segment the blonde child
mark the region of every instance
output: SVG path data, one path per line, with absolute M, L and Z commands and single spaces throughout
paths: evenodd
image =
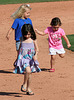
M 33 95 L 35 94 L 31 91 L 30 87 L 31 77 L 31 73 L 34 72 L 40 72 L 41 70 L 38 65 L 39 65 L 38 61 L 37 60 L 38 50 L 39 52 L 36 38 L 36 35 L 33 29 L 32 25 L 28 24 L 24 24 L 22 28 L 22 35 L 23 39 L 21 43 L 18 57 L 17 61 L 15 62 L 15 66 L 16 66 L 14 71 L 12 72 L 17 73 L 24 73 L 24 79 L 23 85 L 21 87 L 21 91 L 26 92 L 27 95 Z M 25 73 L 23 72 L 27 72 Z
M 6 37 L 9 41 L 10 37 L 10 34 L 14 31 L 15 31 L 15 35 L 16 47 L 17 55 L 18 55 L 20 43 L 20 37 L 22 37 L 21 28 L 24 24 L 31 24 L 33 27 L 31 19 L 28 17 L 30 17 L 30 13 L 31 9 L 29 4 L 24 4 L 20 6 L 11 16 L 14 20 L 14 21 L 11 27 L 8 31 Z
M 56 54 L 58 54 L 62 59 L 65 55 L 65 51 L 62 44 L 62 40 L 61 37 L 63 37 L 67 44 L 68 49 L 70 46 L 71 48 L 71 45 L 68 39 L 65 34 L 64 30 L 61 28 L 60 29 L 61 24 L 62 24 L 60 19 L 57 17 L 56 17 L 52 19 L 51 24 L 50 22 L 51 27 L 47 27 L 44 32 L 45 33 L 38 31 L 40 30 L 35 29 L 35 32 L 39 34 L 40 35 L 44 36 L 44 35 L 48 34 L 49 50 L 49 54 L 51 55 L 51 62 L 50 60 L 51 67 L 49 71 L 52 72 L 56 71 L 55 70 L 54 67 Z

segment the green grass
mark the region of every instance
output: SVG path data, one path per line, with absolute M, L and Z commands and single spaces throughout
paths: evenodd
M 0 0 L 0 4 L 13 4 L 24 3 L 28 3 L 41 2 L 47 2 L 60 1 L 72 1 L 70 0 Z
M 62 40 L 64 48 L 65 48 L 74 52 L 74 34 L 70 35 L 67 35 L 68 38 L 71 44 L 71 47 L 69 48 L 67 48 L 67 45 L 64 39 L 62 37 Z

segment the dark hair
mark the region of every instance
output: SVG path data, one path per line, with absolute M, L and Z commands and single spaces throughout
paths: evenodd
M 26 36 L 25 38 L 24 35 L 27 35 L 29 31 L 31 34 L 31 39 L 35 40 L 36 39 L 36 35 L 34 31 L 33 26 L 30 24 L 24 24 L 22 27 L 21 32 L 22 30 L 22 35 L 24 40 L 26 40 Z
M 53 18 L 50 24 L 52 26 L 57 26 L 57 25 L 61 26 L 61 24 L 62 24 L 60 19 L 58 17 L 54 17 L 56 18 Z

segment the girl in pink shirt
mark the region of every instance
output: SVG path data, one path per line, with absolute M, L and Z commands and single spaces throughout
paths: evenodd
M 61 24 L 62 24 L 60 19 L 57 17 L 56 17 L 52 19 L 51 24 L 50 22 L 51 27 L 47 27 L 44 32 L 40 32 L 39 30 L 35 29 L 35 32 L 39 34 L 40 35 L 44 36 L 44 35 L 48 34 L 49 50 L 49 54 L 51 55 L 51 59 L 50 64 L 51 62 L 51 67 L 49 71 L 52 72 L 56 71 L 55 70 L 53 67 L 55 63 L 55 55 L 58 54 L 59 54 L 59 55 L 62 59 L 65 55 L 65 51 L 62 44 L 62 40 L 61 37 L 63 37 L 67 44 L 68 49 L 70 46 L 71 48 L 71 45 L 68 39 L 65 34 L 64 30 L 61 28 L 60 29 Z

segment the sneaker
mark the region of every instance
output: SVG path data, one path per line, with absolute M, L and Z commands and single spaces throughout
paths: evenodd
M 53 69 L 49 69 L 49 72 L 54 72 L 56 70 L 52 68 Z

